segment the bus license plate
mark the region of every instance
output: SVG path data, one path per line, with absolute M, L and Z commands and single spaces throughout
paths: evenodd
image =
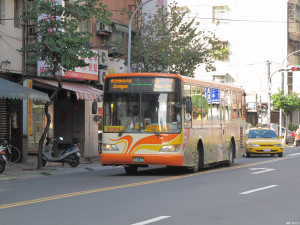
M 269 148 L 264 148 L 263 151 L 266 152 L 271 152 L 271 149 Z
M 142 157 L 134 157 L 133 160 L 135 163 L 144 163 L 144 158 Z

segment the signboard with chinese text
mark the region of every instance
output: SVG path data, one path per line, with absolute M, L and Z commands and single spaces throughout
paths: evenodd
M 77 79 L 92 80 L 98 81 L 98 58 L 97 51 L 92 50 L 95 52 L 95 56 L 91 58 L 85 58 L 85 63 L 89 65 L 85 67 L 77 67 L 76 66 L 75 71 L 69 71 L 65 72 L 61 70 L 56 73 L 57 76 L 61 76 L 71 78 Z M 45 61 L 38 61 L 38 76 L 43 76 L 42 74 L 43 72 L 48 70 L 49 69 L 49 65 L 47 65 Z
M 107 79 L 105 87 L 107 91 L 114 91 L 129 92 L 133 91 L 140 92 L 174 92 L 179 90 L 180 85 L 180 81 L 174 78 L 161 78 L 141 77 L 127 77 L 123 78 L 115 78 Z

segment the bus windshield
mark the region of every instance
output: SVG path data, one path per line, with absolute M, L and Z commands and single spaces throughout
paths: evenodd
M 105 101 L 104 102 L 104 132 L 139 133 L 147 133 L 151 132 L 157 134 L 158 132 L 169 133 L 180 133 L 181 129 L 181 110 L 179 94 L 174 92 L 164 93 L 157 92 L 149 93 L 136 93 L 132 92 L 126 93 L 117 93 L 106 93 L 104 97 Z

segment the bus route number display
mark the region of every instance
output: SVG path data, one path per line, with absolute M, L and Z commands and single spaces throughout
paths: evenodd
M 109 92 L 110 91 L 115 91 L 128 92 L 132 91 L 145 92 L 171 92 L 176 91 L 176 80 L 172 78 L 154 78 L 146 77 L 138 78 L 140 77 L 136 77 L 132 78 L 113 78 L 108 80 L 106 86 Z

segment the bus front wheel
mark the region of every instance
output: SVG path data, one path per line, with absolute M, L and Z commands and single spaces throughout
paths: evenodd
M 189 171 L 193 173 L 195 173 L 199 171 L 200 165 L 200 154 L 199 150 L 197 150 L 195 155 L 194 166 L 190 167 L 189 166 Z
M 127 165 L 125 166 L 124 167 L 124 168 L 127 174 L 130 175 L 136 174 L 137 172 L 138 167 L 135 165 Z

